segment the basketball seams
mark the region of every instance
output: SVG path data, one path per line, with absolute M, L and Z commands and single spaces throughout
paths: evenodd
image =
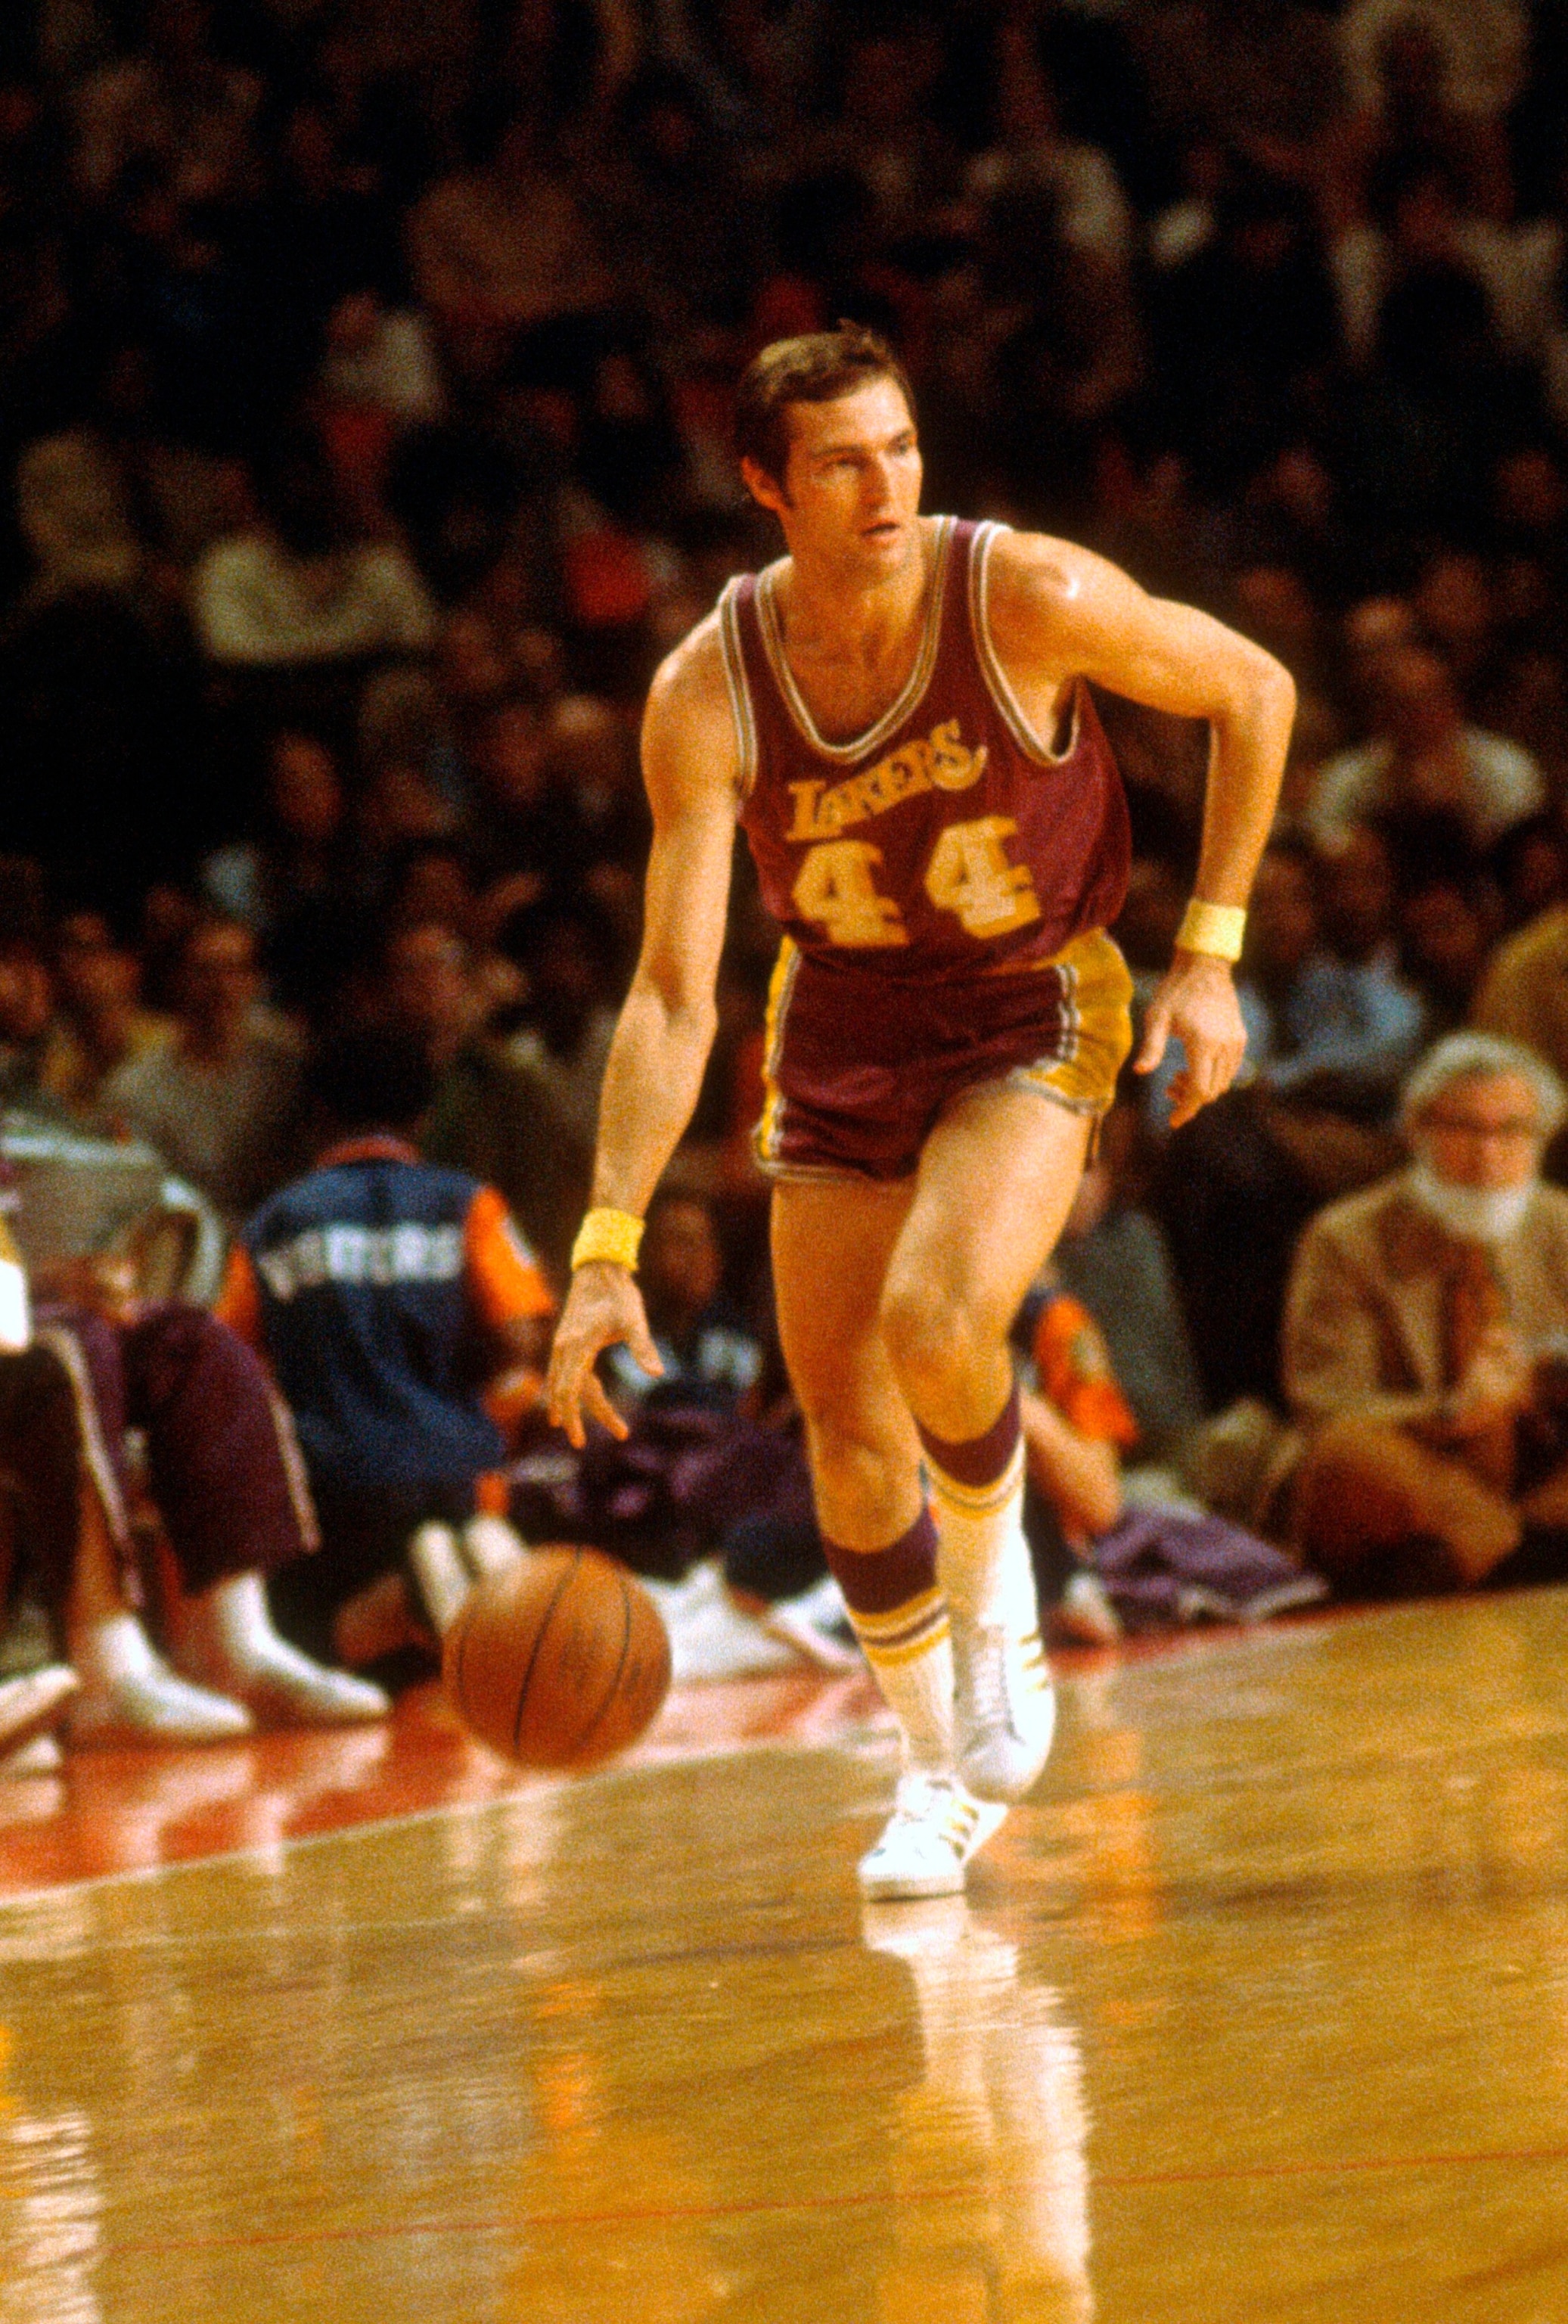
M 616 1754 L 645 1729 L 665 1698 L 671 1674 L 669 1640 L 656 1607 L 621 1563 L 587 1545 L 561 1544 L 538 1550 L 522 1572 L 479 1582 L 447 1630 L 442 1649 L 446 1690 L 465 1726 L 492 1750 L 522 1766 L 584 1769 Z M 617 1594 L 621 1636 L 615 1635 Z
M 577 1547 L 570 1564 L 558 1584 L 537 1630 L 520 1687 L 513 1722 L 512 1748 L 514 1757 L 519 1751 L 521 1728 L 528 1695 L 543 1643 L 562 1599 L 582 1564 L 585 1551 Z
M 624 1574 L 617 1573 L 616 1577 L 622 1595 L 623 1630 L 618 1659 L 602 1702 L 576 1738 L 573 1748 L 574 1758 L 580 1755 L 616 1700 L 630 1652 L 633 1628 L 632 1598 Z

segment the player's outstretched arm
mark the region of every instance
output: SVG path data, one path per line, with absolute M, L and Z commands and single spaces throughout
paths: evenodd
M 1120 569 L 1084 549 L 1038 536 L 1011 535 L 999 542 L 991 595 L 991 628 L 999 658 L 1028 703 L 1080 676 L 1156 709 L 1209 722 L 1212 738 L 1196 898 L 1206 905 L 1244 909 L 1276 810 L 1295 709 L 1295 686 L 1286 669 L 1262 649 L 1194 607 L 1151 597 Z M 1149 1008 L 1136 1069 L 1154 1071 L 1172 1037 L 1183 1042 L 1187 1065 L 1172 1084 L 1173 1124 L 1177 1126 L 1229 1087 L 1242 1060 L 1246 1040 L 1228 961 L 1206 952 L 1179 949 Z
M 716 1025 L 715 988 L 725 924 L 739 798 L 739 761 L 715 625 L 710 620 L 678 648 L 654 679 L 644 723 L 641 756 L 655 830 L 646 881 L 644 934 L 641 955 L 612 1045 L 602 1092 L 592 1205 L 641 1217 L 695 1109 Z M 628 1433 L 593 1370 L 603 1349 L 623 1342 L 646 1371 L 662 1370 L 631 1269 L 596 1259 L 576 1268 L 555 1337 L 547 1386 L 550 1415 L 576 1447 L 585 1441 L 585 1417 L 596 1418 L 619 1437 Z

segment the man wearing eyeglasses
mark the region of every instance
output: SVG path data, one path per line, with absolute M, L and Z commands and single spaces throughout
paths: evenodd
M 1309 1226 L 1297 1254 L 1283 1328 L 1285 1390 L 1309 1439 L 1295 1483 L 1294 1529 L 1298 1547 L 1347 1594 L 1399 1595 L 1568 1572 L 1568 1195 L 1540 1182 L 1541 1154 L 1568 1107 L 1562 1084 L 1531 1050 L 1482 1033 L 1459 1033 L 1439 1042 L 1412 1072 L 1402 1094 L 1402 1121 L 1413 1160 L 1397 1175 L 1330 1207 Z

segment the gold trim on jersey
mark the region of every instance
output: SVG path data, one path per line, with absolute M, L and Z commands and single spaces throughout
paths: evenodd
M 770 980 L 765 1018 L 763 1065 L 764 1107 L 753 1138 L 759 1161 L 765 1164 L 777 1160 L 782 1138 L 784 1099 L 777 1076 L 782 1052 L 785 1026 L 796 977 L 802 955 L 793 939 L 784 936 Z
M 755 601 L 760 631 L 769 663 L 789 715 L 808 747 L 829 761 L 848 765 L 881 745 L 910 718 L 927 687 L 937 659 L 955 520 L 945 515 L 935 520 L 936 552 L 932 587 L 919 653 L 909 680 L 889 709 L 865 733 L 843 743 L 831 743 L 821 735 L 787 661 L 774 597 L 779 566 L 771 566 L 759 576 Z
M 736 737 L 739 763 L 739 791 L 742 800 L 749 798 L 755 783 L 760 761 L 756 724 L 740 633 L 737 598 L 739 581 L 733 578 L 725 586 L 719 601 L 719 632 L 724 676 Z
M 969 564 L 969 605 L 972 632 L 982 678 L 993 702 L 1019 748 L 1038 764 L 1057 766 L 1070 757 L 1079 740 L 1081 712 L 1081 681 L 1075 681 L 1070 730 L 1066 744 L 1061 752 L 1052 751 L 1035 732 L 997 655 L 990 633 L 988 609 L 988 582 L 990 554 L 997 536 L 1011 529 L 992 521 L 976 528 Z

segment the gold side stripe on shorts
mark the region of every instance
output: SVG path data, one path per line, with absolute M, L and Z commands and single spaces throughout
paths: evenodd
M 765 1095 L 763 1111 L 755 1134 L 755 1148 L 761 1161 L 776 1160 L 781 1142 L 785 1101 L 776 1075 L 781 1056 L 785 1025 L 801 957 L 798 948 L 789 937 L 783 938 L 770 984 L 764 1024 L 764 1053 L 762 1072 Z

